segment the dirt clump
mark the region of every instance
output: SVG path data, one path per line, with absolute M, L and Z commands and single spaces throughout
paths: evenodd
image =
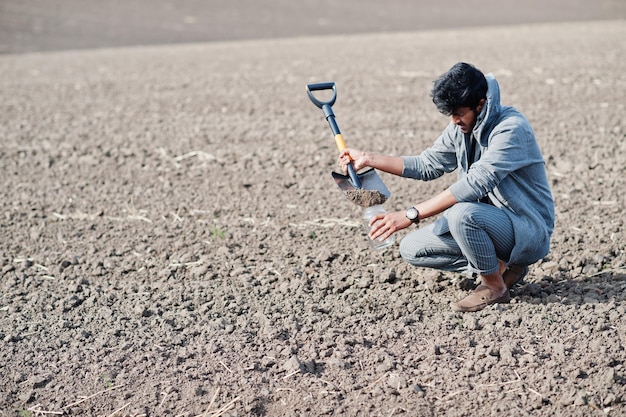
M 364 208 L 383 204 L 387 199 L 387 197 L 379 191 L 375 190 L 355 189 L 353 190 L 346 190 L 344 193 L 347 199 L 352 202 Z

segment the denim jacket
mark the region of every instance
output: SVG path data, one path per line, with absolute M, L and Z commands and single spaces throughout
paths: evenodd
M 554 223 L 554 205 L 543 158 L 531 126 L 524 116 L 514 108 L 501 105 L 499 86 L 493 74 L 487 74 L 488 90 L 486 103 L 469 138 L 451 122 L 432 146 L 417 156 L 403 156 L 404 165 L 402 176 L 426 181 L 440 178 L 443 174 L 457 170 L 458 179 L 449 188 L 454 197 L 460 202 L 478 201 L 487 196 L 493 205 L 503 210 L 512 221 L 515 235 L 515 244 L 508 263 L 530 265 L 548 254 Z M 480 156 L 472 165 L 468 160 L 469 143 L 475 139 L 479 142 Z M 435 227 L 441 233 L 448 231 L 445 215 L 437 220 Z

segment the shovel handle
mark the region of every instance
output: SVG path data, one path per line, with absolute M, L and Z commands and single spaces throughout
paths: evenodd
M 340 130 L 335 120 L 335 116 L 332 107 L 336 100 L 337 96 L 336 84 L 333 82 L 320 83 L 308 84 L 306 87 L 309 98 L 318 108 L 322 109 L 325 117 L 328 122 L 334 137 L 336 145 L 339 151 L 346 149 L 346 145 Z M 352 163 L 349 163 L 347 167 L 349 177 L 355 188 L 360 189 L 363 187 L 354 168 Z M 315 91 L 320 91 L 323 90 L 332 90 L 333 92 L 331 99 L 324 101 L 319 100 L 313 93 Z
M 355 170 L 352 161 L 347 166 L 348 175 L 355 188 L 359 189 L 363 188 L 361 182 Z M 346 149 L 346 145 L 341 133 L 337 133 L 334 138 L 337 147 L 340 152 Z M 331 119 L 334 121 L 334 118 L 329 118 L 329 124 Z M 332 129 L 332 123 L 331 126 Z M 337 130 L 338 132 L 338 127 Z
M 329 117 L 328 119 L 331 129 L 334 133 L 337 132 L 334 137 L 337 148 L 341 152 L 346 149 L 346 145 L 342 135 L 334 122 L 334 117 Z M 361 182 L 355 170 L 352 161 L 347 166 L 348 174 L 355 188 L 359 189 L 363 188 Z
M 310 99 L 318 108 L 322 109 L 326 105 L 332 107 L 336 100 L 337 96 L 336 86 L 334 82 L 325 82 L 323 83 L 316 83 L 307 85 L 307 93 Z M 313 91 L 329 90 L 331 89 L 333 90 L 333 94 L 330 100 L 326 101 L 322 101 L 315 97 Z

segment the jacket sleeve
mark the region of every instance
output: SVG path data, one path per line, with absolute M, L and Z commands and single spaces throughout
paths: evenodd
M 487 148 L 483 150 L 483 154 L 479 160 L 472 165 L 467 174 L 460 177 L 458 181 L 450 186 L 450 191 L 458 201 L 477 201 L 492 191 L 511 173 L 531 164 L 542 162 L 540 155 L 538 160 L 536 154 L 531 150 L 535 148 L 534 135 L 529 124 L 521 120 L 510 120 L 497 126 L 490 134 Z
M 432 146 L 416 156 L 402 156 L 404 164 L 402 173 L 402 177 L 412 178 L 421 180 L 428 181 L 441 177 L 445 173 L 453 172 L 457 167 L 457 157 L 452 124 L 450 124 Z

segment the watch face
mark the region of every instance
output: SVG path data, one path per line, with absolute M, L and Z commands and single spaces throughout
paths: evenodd
M 418 218 L 418 210 L 413 207 L 412 207 L 408 209 L 406 213 L 406 217 L 410 220 L 413 221 Z

